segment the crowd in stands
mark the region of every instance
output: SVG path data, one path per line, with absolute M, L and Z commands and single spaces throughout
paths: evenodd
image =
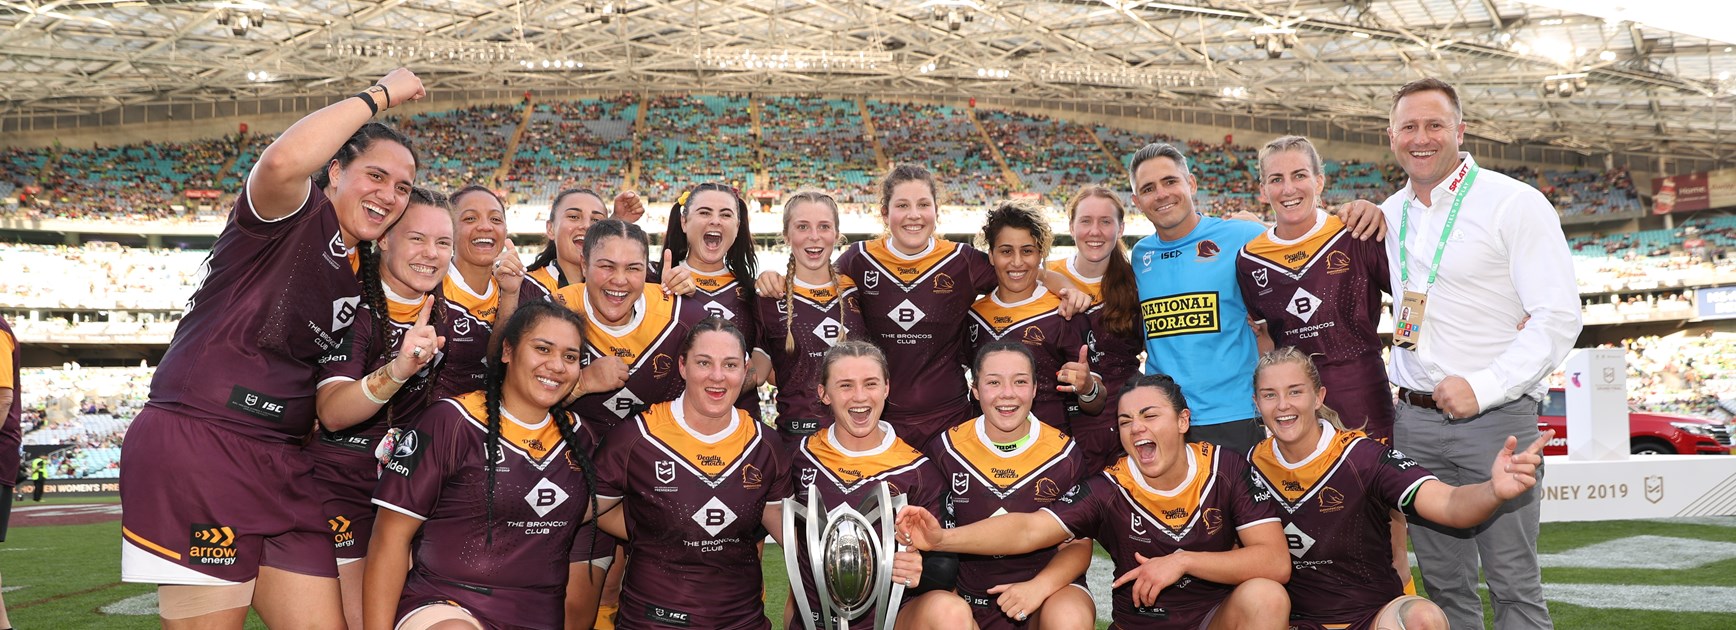
M 859 106 L 854 101 L 814 97 L 776 97 L 763 100 L 760 110 L 761 144 L 765 150 L 769 182 L 759 187 L 790 193 L 802 189 L 817 189 L 826 191 L 843 203 L 876 203 L 879 196 L 876 188 L 878 173 L 874 152 L 864 137 L 866 131 Z
M 105 242 L 92 242 L 80 247 L 15 244 L 0 244 L 0 259 L 5 259 L 6 273 L 0 273 L 0 306 L 37 309 L 128 309 L 169 311 L 184 308 L 187 297 L 198 279 L 206 251 L 190 250 L 128 248 Z
M 892 102 L 873 100 L 867 104 L 882 148 L 890 162 L 927 164 L 945 186 L 940 203 L 981 206 L 1005 197 L 1011 191 L 991 153 L 967 111 L 949 106 Z
M 757 154 L 748 98 L 740 95 L 709 95 L 687 96 L 661 95 L 648 100 L 645 126 L 640 147 L 640 189 L 649 200 L 671 200 L 690 182 L 709 180 L 721 181 L 742 190 L 749 189 L 762 165 Z
M 638 115 L 638 97 L 631 93 L 606 98 L 545 101 L 537 102 L 514 156 L 512 168 L 503 183 L 514 195 L 514 202 L 545 208 L 561 189 L 582 188 L 598 191 L 607 196 L 620 189 L 638 143 L 632 128 Z
M 511 203 L 545 207 L 560 188 L 584 187 L 612 194 L 633 177 L 648 199 L 668 201 L 690 181 L 718 179 L 744 190 L 820 188 L 849 205 L 876 201 L 877 147 L 889 162 L 924 162 L 943 179 L 945 203 L 982 206 L 1015 193 L 1033 192 L 1058 205 L 1081 183 L 1125 180 L 1124 159 L 1149 141 L 1184 145 L 1199 181 L 1200 207 L 1215 216 L 1244 211 L 1265 217 L 1269 213 L 1257 199 L 1256 148 L 1100 125 L 1088 126 L 1039 114 L 867 99 L 868 124 L 857 101 L 822 97 L 751 97 L 744 95 L 661 95 L 647 99 L 642 126 L 639 95 L 622 94 L 611 97 L 526 103 L 479 105 L 388 120 L 417 141 L 422 183 L 449 191 L 468 184 L 483 184 L 512 193 Z M 37 218 L 149 221 L 219 221 L 271 135 L 245 134 L 192 142 L 144 143 L 111 147 L 7 149 L 0 153 L 0 198 L 24 202 L 2 212 Z M 1644 208 L 1628 169 L 1545 170 L 1522 166 L 1497 168 L 1544 191 L 1564 217 L 1633 216 Z M 1326 203 L 1337 204 L 1356 198 L 1380 200 L 1401 186 L 1405 177 L 1396 165 L 1332 160 L 1328 154 Z M 520 123 L 526 130 L 507 164 L 502 159 Z M 188 199 L 186 190 L 216 190 L 219 199 Z M 1019 185 L 1010 182 L 989 143 L 997 149 Z
M 1083 184 L 1118 180 L 1125 172 L 1097 140 L 1091 129 L 1080 124 L 1058 120 L 1042 115 L 989 110 L 978 113 L 981 123 L 1009 166 L 1026 190 L 1063 200 Z
M 48 455 L 50 469 L 57 478 L 114 477 L 118 475 L 120 449 L 128 426 L 148 397 L 149 383 L 154 369 L 149 367 L 93 368 L 69 364 L 54 368 L 24 368 L 20 373 L 23 416 L 23 445 L 27 447 L 62 446 Z
M 414 143 L 419 162 L 417 176 L 419 184 L 443 190 L 454 190 L 473 183 L 495 186 L 500 183 L 494 181 L 495 171 L 501 167 L 501 156 L 523 117 L 523 103 L 512 105 L 474 105 L 466 108 L 419 114 L 405 118 L 388 118 L 386 122 L 400 130 Z
M 1620 345 L 1627 351 L 1627 383 L 1630 405 L 1648 411 L 1698 416 L 1729 422 L 1736 411 L 1736 334 L 1718 333 L 1689 335 L 1684 333 L 1662 337 L 1652 336 L 1623 340 Z

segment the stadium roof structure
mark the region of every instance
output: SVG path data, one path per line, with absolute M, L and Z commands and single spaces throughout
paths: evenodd
M 371 81 L 396 65 L 410 65 L 433 89 L 555 89 L 857 94 L 887 96 L 949 94 L 1140 104 L 1317 122 L 1365 134 L 1383 129 L 1393 88 L 1416 77 L 1441 75 L 1461 87 L 1475 134 L 1494 142 L 1724 166 L 1736 158 L 1736 10 L 1721 0 L 1648 0 L 1636 9 L 1614 0 L 1231 0 L 1152 2 L 1133 0 L 528 0 L 286 0 L 282 2 L 150 0 L 0 0 L 0 119 L 92 114 L 150 103 L 198 103 L 327 94 Z

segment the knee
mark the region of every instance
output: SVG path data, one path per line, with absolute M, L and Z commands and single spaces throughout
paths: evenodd
M 1417 597 L 1409 597 L 1401 601 L 1396 611 L 1396 616 L 1399 621 L 1399 627 L 1405 630 L 1449 630 L 1450 624 L 1441 608 L 1428 600 Z
M 931 601 L 925 608 L 931 628 L 975 628 L 976 624 L 973 611 L 967 602 L 960 597 L 950 592 L 934 592 L 923 596 Z
M 1255 578 L 1242 582 L 1232 593 L 1233 606 L 1249 619 L 1287 619 L 1290 612 L 1290 599 L 1284 586 L 1275 581 L 1264 578 Z

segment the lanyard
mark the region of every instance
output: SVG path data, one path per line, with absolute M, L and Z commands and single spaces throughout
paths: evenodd
M 1446 219 L 1429 272 L 1428 280 L 1423 292 L 1427 293 L 1435 283 L 1445 246 L 1450 236 L 1463 202 L 1480 170 L 1478 166 L 1472 164 L 1464 175 Z M 1407 235 L 1410 199 L 1406 198 L 1401 211 L 1399 261 L 1401 269 L 1401 287 L 1408 287 L 1409 269 L 1407 262 Z

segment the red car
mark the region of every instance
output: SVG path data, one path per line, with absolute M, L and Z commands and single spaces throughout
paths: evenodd
M 1630 410 L 1629 416 L 1631 453 L 1638 455 L 1661 454 L 1731 454 L 1732 435 L 1728 426 L 1697 417 Z M 1557 435 L 1545 446 L 1544 455 L 1567 455 L 1567 439 L 1565 394 L 1563 389 L 1555 388 L 1549 391 L 1539 417 L 1539 430 L 1554 429 Z

